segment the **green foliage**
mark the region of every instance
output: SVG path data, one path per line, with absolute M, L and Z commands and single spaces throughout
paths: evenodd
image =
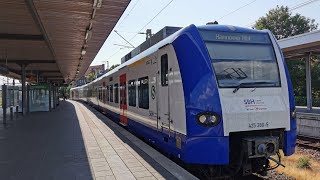
M 288 59 L 287 64 L 291 77 L 291 81 L 293 85 L 294 89 L 294 95 L 297 96 L 305 97 L 306 95 L 306 76 L 305 61 L 301 60 L 289 60 Z
M 261 17 L 258 19 L 253 27 L 260 30 L 263 29 L 269 29 L 275 35 L 277 39 L 280 39 L 300 34 L 314 30 L 316 30 L 319 24 L 315 24 L 315 20 L 313 19 L 308 18 L 299 14 L 292 15 L 292 13 L 290 12 L 288 7 L 281 6 L 281 7 L 277 6 L 275 9 L 271 9 L 266 15 L 265 17 Z
M 254 26 L 255 29 L 269 29 L 276 37 L 278 39 L 286 38 L 292 36 L 312 31 L 317 29 L 318 25 L 315 20 L 306 17 L 299 14 L 292 15 L 288 7 L 281 6 L 277 6 L 276 8 L 270 10 L 264 17 L 260 17 L 256 22 Z M 306 106 L 306 74 L 305 63 L 304 59 L 291 60 L 293 59 L 287 61 L 288 68 L 290 73 L 291 79 L 294 89 L 295 101 L 296 105 L 301 106 Z M 320 69 L 320 63 L 318 61 L 319 57 L 313 56 L 311 65 L 312 79 L 312 87 L 313 105 L 320 107 L 320 75 L 319 77 Z
M 87 78 L 89 82 L 93 81 L 96 77 L 95 73 L 91 73 L 87 75 Z
M 69 97 L 70 97 L 70 93 L 71 87 L 70 84 L 66 89 L 66 96 Z
M 294 60 L 290 59 L 292 60 L 287 60 L 287 64 L 294 90 L 295 100 L 295 104 L 298 106 L 306 106 L 307 101 L 306 96 L 306 72 L 305 61 L 304 59 L 300 59 Z M 320 68 L 319 57 L 315 56 L 312 56 L 311 61 L 311 80 L 312 88 L 313 106 L 320 107 L 320 75 L 319 77 L 320 72 Z
M 110 71 L 120 65 L 121 64 L 114 64 L 116 65 L 112 65 L 109 69 L 109 71 Z
M 300 157 L 297 162 L 297 168 L 302 169 L 311 169 L 311 165 L 310 158 L 303 156 L 304 157 Z

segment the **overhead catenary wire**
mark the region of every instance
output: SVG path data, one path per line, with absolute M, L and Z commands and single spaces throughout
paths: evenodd
M 106 61 L 114 56 L 120 52 L 123 48 L 118 48 L 120 49 L 108 57 L 107 56 Z
M 129 17 L 131 13 L 135 8 L 139 2 L 141 0 L 137 0 L 135 4 L 133 6 L 129 11 L 127 14 L 121 21 L 117 26 L 121 26 L 125 20 Z
M 315 2 L 320 0 L 307 0 L 309 1 L 305 1 L 290 8 L 289 7 L 289 12 L 293 11 L 294 10 L 298 9 L 310 4 Z M 256 23 L 254 22 L 251 23 L 244 26 L 249 27 L 250 27 L 254 25 Z
M 146 27 L 158 16 L 171 4 L 174 0 L 172 0 L 166 4 L 155 16 L 142 27 L 138 32 L 138 33 L 136 33 L 132 38 L 131 37 L 129 41 L 133 40 L 139 33 L 139 32 L 140 32 Z
M 116 33 L 124 40 L 129 44 L 131 45 L 131 47 L 135 48 L 135 46 L 133 45 L 121 35 L 115 30 L 113 31 Z
M 252 1 L 251 1 L 248 3 L 230 12 L 217 19 L 218 21 L 236 12 L 243 8 L 248 6 L 257 1 L 258 0 L 254 0 Z
M 141 0 L 137 0 L 133 6 L 128 12 L 124 18 L 122 19 L 121 20 L 116 26 L 115 28 L 121 26 L 130 15 L 133 10 L 134 10 L 137 5 Z M 106 59 L 108 59 L 112 57 L 121 51 L 122 50 L 121 48 L 117 51 L 115 51 L 117 52 L 111 55 L 111 56 Z M 121 31 L 116 31 L 118 32 L 119 32 Z M 117 30 L 113 30 L 115 31 Z M 114 37 L 114 34 L 113 35 Z
M 158 16 L 171 4 L 174 0 L 172 0 L 168 2 L 155 16 L 150 20 L 136 33 L 135 34 L 132 38 L 129 39 L 129 43 L 131 41 L 138 35 L 139 35 L 140 32 L 147 26 Z M 117 54 L 123 49 L 121 48 L 113 54 L 111 55 L 107 58 L 106 58 L 107 60 L 111 58 Z M 127 45 L 128 43 L 128 42 L 126 43 Z
M 310 1 L 306 1 L 302 3 L 290 8 L 289 11 L 292 11 L 300 8 L 312 3 L 317 1 L 319 0 L 308 0 Z

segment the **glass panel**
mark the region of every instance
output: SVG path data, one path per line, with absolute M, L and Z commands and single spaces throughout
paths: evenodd
M 130 80 L 128 84 L 129 88 L 128 86 L 129 101 L 129 106 L 134 106 L 135 108 L 136 104 L 136 89 L 135 80 L 131 80 L 131 82 Z
M 109 92 L 110 94 L 109 87 L 108 85 L 106 88 L 106 101 L 109 102 L 110 101 L 110 97 Z
M 118 84 L 115 84 L 114 87 L 115 101 L 115 103 L 119 103 L 119 95 Z
M 263 45 L 241 44 L 235 44 L 219 43 L 215 43 L 207 42 L 206 45 L 207 48 L 211 59 L 216 59 L 237 60 L 265 60 L 267 61 L 274 60 L 274 55 L 273 51 L 272 46 L 268 45 Z
M 271 45 L 242 44 L 234 44 L 222 43 L 206 42 L 207 49 L 212 60 L 212 62 L 216 75 L 218 81 L 219 87 L 223 88 L 232 87 L 236 87 L 243 83 L 242 87 L 280 87 L 280 81 L 278 67 L 273 50 Z
M 233 42 L 242 43 L 246 43 L 265 44 L 270 44 L 270 39 L 268 34 L 266 33 L 246 33 L 226 32 L 220 32 L 207 30 L 203 30 L 199 29 L 201 30 L 199 31 L 204 41 L 222 42 L 235 43 Z
M 110 94 L 110 102 L 113 102 L 113 85 L 111 85 L 109 86 Z
M 145 78 L 141 78 L 137 81 L 139 81 L 138 88 L 138 94 L 139 104 L 139 108 L 148 109 L 149 109 L 149 90 L 148 81 L 148 77 L 143 77 Z
M 168 55 L 166 54 L 164 55 L 162 55 L 161 58 L 161 85 L 164 86 L 168 86 Z
M 33 88 L 31 85 L 29 92 L 29 104 L 30 112 L 43 111 L 49 111 L 49 92 L 48 88 L 43 88 L 34 86 Z

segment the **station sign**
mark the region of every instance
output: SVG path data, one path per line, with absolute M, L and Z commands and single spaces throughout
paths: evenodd
M 201 30 L 200 33 L 204 41 L 208 41 L 225 42 L 230 42 L 245 43 L 249 43 L 266 44 L 270 43 L 270 39 L 267 33 L 243 33 L 229 32 L 209 31 L 205 30 Z
M 47 90 L 49 89 L 49 86 L 46 84 L 41 84 L 39 85 L 32 85 L 30 86 L 30 90 L 42 89 Z

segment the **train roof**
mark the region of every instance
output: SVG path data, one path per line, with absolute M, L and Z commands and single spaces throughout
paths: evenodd
M 227 32 L 231 32 L 248 33 L 266 33 L 266 30 L 259 30 L 247 28 L 235 26 L 229 25 L 207 25 L 203 26 L 197 26 L 198 29 L 201 30 L 219 31 Z
M 118 66 L 114 69 L 108 72 L 100 77 L 89 83 L 78 87 L 72 88 L 73 89 L 83 88 L 84 87 L 92 84 L 114 73 L 120 69 L 121 69 L 147 56 L 155 52 L 161 47 L 167 44 L 170 44 L 179 34 L 184 28 L 183 28 L 171 35 L 154 45 L 149 48 L 131 59 Z
M 192 24 L 189 26 L 181 29 L 154 45 L 127 61 L 121 64 L 117 67 L 98 78 L 91 82 L 87 84 L 77 87 L 71 89 L 75 89 L 82 88 L 84 87 L 92 84 L 118 71 L 118 70 L 123 68 L 155 52 L 161 47 L 167 44 L 168 44 L 172 43 L 175 39 L 177 37 L 187 28 L 191 26 L 193 26 L 198 29 L 203 30 L 222 31 L 227 32 L 256 33 L 266 33 L 266 31 L 264 30 L 257 30 L 246 28 L 228 25 L 214 25 L 196 26 Z

